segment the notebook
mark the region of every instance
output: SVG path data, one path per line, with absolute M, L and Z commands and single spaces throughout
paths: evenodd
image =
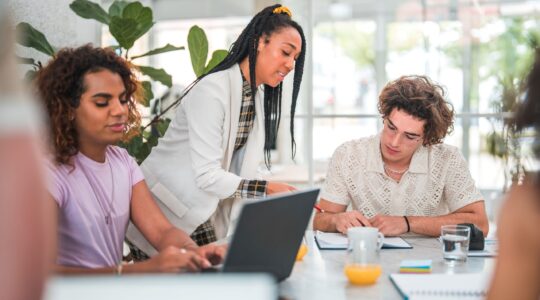
M 317 245 L 319 249 L 324 250 L 346 250 L 348 246 L 348 240 L 346 235 L 339 233 L 332 233 L 326 232 L 316 231 L 315 236 L 315 240 Z M 403 239 L 399 237 L 385 237 L 383 243 L 383 249 L 412 249 L 413 247 Z
M 416 300 L 425 299 L 432 299 L 436 300 L 445 299 L 464 299 L 468 300 L 479 299 L 484 299 L 487 293 L 488 284 L 490 279 L 488 273 L 474 273 L 472 274 L 391 274 L 390 279 L 404 299 Z
M 226 257 L 223 264 L 218 270 L 214 269 L 204 270 L 204 272 L 260 272 L 272 274 L 279 281 L 283 280 L 289 276 L 293 268 L 297 253 L 301 243 L 320 189 L 315 188 L 252 201 L 244 204 L 231 240 Z

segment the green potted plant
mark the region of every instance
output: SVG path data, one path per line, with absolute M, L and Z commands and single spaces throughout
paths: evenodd
M 168 44 L 141 54 L 132 54 L 131 51 L 136 41 L 149 31 L 155 23 L 153 17 L 153 11 L 139 2 L 115 1 L 110 5 L 107 11 L 98 4 L 87 0 L 75 0 L 69 6 L 72 11 L 82 18 L 95 20 L 107 26 L 110 33 L 118 43 L 107 47 L 113 47 L 117 53 L 133 63 L 143 76 L 147 76 L 150 80 L 141 81 L 144 89 L 144 98 L 143 105 L 148 106 L 154 97 L 152 90 L 152 82 L 162 84 L 168 88 L 172 87 L 172 77 L 164 69 L 160 69 L 149 66 L 137 64 L 138 59 L 173 51 L 184 50 L 185 47 Z M 141 133 L 128 142 L 120 144 L 135 158 L 139 164 L 147 157 L 153 147 L 157 144 L 158 138 L 164 135 L 170 121 L 162 117 L 163 113 L 169 110 L 175 103 L 168 107 L 161 109 L 162 113 L 154 116 L 149 124 L 141 128 Z M 193 70 L 198 77 L 208 72 L 224 59 L 228 52 L 224 50 L 215 50 L 208 62 L 208 41 L 204 30 L 197 26 L 192 26 L 189 32 L 187 42 Z M 18 23 L 16 28 L 18 32 L 18 43 L 24 46 L 32 48 L 49 56 L 54 56 L 58 48 L 50 44 L 45 35 L 28 23 Z M 19 57 L 20 62 L 31 66 L 25 77 L 31 79 L 37 70 L 42 67 L 42 63 L 31 58 Z

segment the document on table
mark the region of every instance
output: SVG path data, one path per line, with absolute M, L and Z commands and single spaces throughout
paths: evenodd
M 390 274 L 391 283 L 392 282 L 404 299 L 416 300 L 431 299 L 429 300 L 442 299 L 479 300 L 484 299 L 486 295 L 490 277 L 489 273 L 473 273 L 469 274 Z
M 343 250 L 347 249 L 348 245 L 348 240 L 346 235 L 339 233 L 330 233 L 326 232 L 316 231 L 314 236 L 317 245 L 319 249 L 326 250 Z M 399 237 L 385 237 L 383 243 L 383 249 L 412 249 L 413 247 L 403 239 Z

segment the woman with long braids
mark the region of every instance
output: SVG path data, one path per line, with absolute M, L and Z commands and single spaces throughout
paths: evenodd
M 281 116 L 282 82 L 288 73 L 295 69 L 292 97 L 290 129 L 294 156 L 294 117 L 296 102 L 302 78 L 306 44 L 302 28 L 292 19 L 289 9 L 278 4 L 265 8 L 256 14 L 231 47 L 228 56 L 209 73 L 198 78 L 188 88 L 165 135 L 141 166 L 152 192 L 170 221 L 177 226 L 188 232 L 199 245 L 205 244 L 227 236 L 237 216 L 242 199 L 260 197 L 271 194 L 294 190 L 292 186 L 282 183 L 257 180 L 257 170 L 264 157 L 267 167 L 270 163 L 270 150 L 276 139 Z M 156 252 L 131 225 L 128 231 L 128 239 L 145 253 L 152 255 Z

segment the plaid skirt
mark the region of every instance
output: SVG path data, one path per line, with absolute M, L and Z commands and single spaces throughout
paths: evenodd
M 217 240 L 214 227 L 212 223 L 208 220 L 196 228 L 190 237 L 196 242 L 198 246 L 202 246 L 216 241 Z M 141 250 L 127 239 L 126 238 L 126 242 L 130 249 L 130 254 L 124 257 L 123 260 L 125 262 L 132 262 L 130 261 L 139 262 L 144 261 L 150 258 L 146 253 Z

